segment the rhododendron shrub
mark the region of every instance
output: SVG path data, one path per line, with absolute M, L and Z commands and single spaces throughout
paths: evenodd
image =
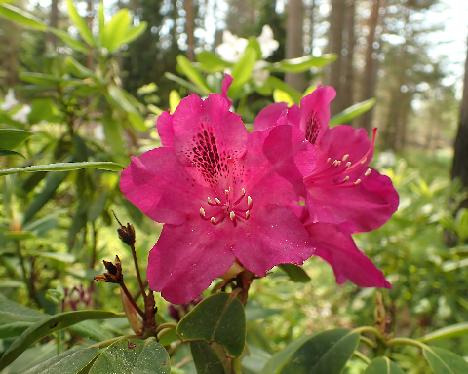
M 230 110 L 231 103 L 226 93 L 232 79 L 226 76 L 221 94 L 212 94 L 203 99 L 194 94 L 182 99 L 174 113 L 164 113 L 158 118 L 157 127 L 163 145 L 134 158 L 122 174 L 120 184 L 123 194 L 146 215 L 164 225 L 160 238 L 149 253 L 147 275 L 150 287 L 172 303 L 183 304 L 192 301 L 217 278 L 234 269 L 233 276 L 244 270 L 260 278 L 277 264 L 299 264 L 316 254 L 331 264 L 338 283 L 350 280 L 361 286 L 390 287 L 383 275 L 353 242 L 351 234 L 375 229 L 389 219 L 398 206 L 398 196 L 389 179 L 370 168 L 374 143 L 363 130 L 356 130 L 348 126 L 328 127 L 330 116 L 329 104 L 335 94 L 331 87 L 322 87 L 302 99 L 300 106 L 289 107 L 279 102 L 262 110 L 254 122 L 254 131 L 249 132 L 239 116 Z

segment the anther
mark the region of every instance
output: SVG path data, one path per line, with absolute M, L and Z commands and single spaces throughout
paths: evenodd
M 355 186 L 356 185 L 357 185 L 361 183 L 363 181 L 359 178 L 357 179 L 353 182 Z
M 212 224 L 216 224 L 216 220 L 215 217 L 211 217 L 211 219 L 210 220 Z
M 367 157 L 364 157 L 360 162 L 361 164 L 365 164 L 367 161 Z
M 371 173 L 371 168 L 368 168 L 365 173 L 365 176 L 369 176 Z
M 200 214 L 203 218 L 204 217 L 206 216 L 206 212 L 204 208 L 202 207 L 200 207 Z
M 249 195 L 247 198 L 248 208 L 251 209 L 253 204 L 253 200 L 251 196 Z
M 230 220 L 234 222 L 236 218 L 236 215 L 234 211 L 230 211 L 229 216 L 229 218 L 232 219 Z
M 247 210 L 245 213 L 245 218 L 248 219 L 250 218 L 250 210 Z
M 327 163 L 330 163 L 331 162 L 331 158 L 330 157 L 327 159 Z
M 352 163 L 348 161 L 345 166 L 347 167 L 345 168 L 347 168 L 351 167 Z
M 242 196 L 244 196 L 246 193 L 246 189 L 244 188 L 241 189 Z
M 343 163 L 344 162 L 349 158 L 349 154 L 345 154 L 342 158 Z
M 343 182 L 347 182 L 350 178 L 349 175 L 346 175 L 343 180 Z
M 226 196 L 229 195 L 229 190 L 227 189 L 225 189 L 224 192 Z
M 213 199 L 216 201 L 214 202 L 218 205 L 221 205 L 221 201 L 217 198 Z

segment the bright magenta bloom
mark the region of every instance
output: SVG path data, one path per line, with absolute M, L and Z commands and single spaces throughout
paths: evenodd
M 340 283 L 348 279 L 361 286 L 390 287 L 382 274 L 356 246 L 351 237 L 352 233 L 370 231 L 384 224 L 397 209 L 399 199 L 390 179 L 369 167 L 373 154 L 375 130 L 370 141 L 364 129 L 355 129 L 349 126 L 337 126 L 329 129 L 330 111 L 330 103 L 336 94 L 332 87 L 320 87 L 316 90 L 303 98 L 299 106 L 288 107 L 285 103 L 272 104 L 261 111 L 255 120 L 254 127 L 256 131 L 270 129 L 271 133 L 264 150 L 267 157 L 275 165 L 283 156 L 274 149 L 297 147 L 304 142 L 308 142 L 310 146 L 302 148 L 277 171 L 293 183 L 296 191 L 304 197 L 307 210 L 296 209 L 310 234 L 310 240 L 316 248 L 316 254 L 323 258 L 332 265 L 337 281 Z M 293 132 L 287 128 L 294 128 Z
M 293 185 L 273 171 L 280 166 L 265 157 L 262 147 L 270 131 L 248 132 L 239 116 L 229 111 L 230 103 L 225 94 L 230 82 L 226 80 L 223 85 L 223 94 L 211 94 L 204 100 L 194 94 L 181 100 L 174 114 L 163 113 L 158 120 L 157 127 L 163 145 L 132 159 L 131 163 L 122 173 L 120 185 L 122 191 L 129 200 L 152 219 L 165 224 L 159 239 L 149 254 L 147 275 L 151 289 L 161 292 L 166 299 L 177 304 L 187 303 L 199 295 L 216 278 L 224 274 L 236 261 L 258 276 L 262 276 L 275 265 L 283 263 L 300 264 L 314 253 L 314 247 L 310 241 L 310 236 L 300 219 L 295 214 L 291 204 L 298 200 Z

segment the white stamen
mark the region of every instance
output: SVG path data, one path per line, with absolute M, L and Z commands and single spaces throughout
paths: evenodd
M 229 190 L 227 189 L 225 189 L 224 192 L 226 196 L 229 195 Z
M 221 205 L 221 201 L 217 198 L 214 199 L 217 205 Z
M 344 162 L 349 158 L 349 154 L 345 154 L 342 158 L 343 163 Z
M 359 177 L 358 179 L 354 181 L 354 185 L 357 185 L 361 183 L 362 181 Z
M 348 161 L 346 164 L 346 168 L 349 168 L 352 164 L 352 163 Z
M 241 189 L 242 196 L 244 196 L 246 193 L 246 189 L 244 188 Z
M 367 157 L 364 157 L 360 162 L 361 164 L 365 164 L 367 161 Z
M 212 224 L 216 224 L 216 220 L 215 217 L 211 217 L 211 219 L 210 220 Z
M 247 210 L 245 213 L 246 219 L 249 219 L 250 217 L 250 210 Z
M 343 180 L 343 182 L 347 182 L 350 178 L 349 175 L 346 175 Z
M 371 173 L 371 168 L 368 168 L 365 173 L 365 176 L 369 176 Z
M 248 196 L 247 199 L 247 201 L 249 209 L 251 209 L 253 202 L 253 200 L 251 196 Z
M 206 212 L 204 208 L 202 207 L 200 207 L 200 214 L 203 218 L 204 217 L 206 216 Z
M 229 218 L 232 220 L 230 221 L 235 221 L 236 217 L 236 215 L 234 211 L 230 211 L 229 216 Z

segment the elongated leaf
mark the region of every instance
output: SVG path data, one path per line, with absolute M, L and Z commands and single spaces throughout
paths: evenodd
M 68 46 L 76 51 L 77 51 L 84 54 L 88 54 L 89 52 L 89 48 L 85 44 L 69 35 L 68 33 L 62 30 L 54 28 L 51 28 L 50 31 L 59 38 Z
M 12 150 L 18 146 L 27 138 L 32 134 L 28 131 L 16 129 L 0 129 L 0 150 Z
M 286 273 L 292 281 L 297 282 L 307 282 L 311 280 L 311 279 L 302 267 L 296 265 L 290 264 L 283 264 L 278 266 L 278 267 Z
M 88 45 L 92 46 L 96 45 L 91 31 L 87 24 L 86 20 L 80 16 L 74 4 L 73 5 L 73 0 L 66 0 L 67 8 L 69 16 L 71 20 L 78 30 L 78 31 L 83 39 Z
M 199 341 L 197 342 L 191 342 L 190 347 L 192 355 L 196 368 L 198 374 L 226 374 L 223 364 L 220 358 L 208 343 L 204 341 Z
M 9 150 L 4 150 L 0 149 L 0 156 L 18 156 L 24 158 L 24 156 L 18 152 Z
M 210 73 L 223 71 L 225 69 L 231 66 L 232 64 L 225 61 L 211 52 L 207 51 L 202 51 L 196 55 L 196 59 L 200 64 L 200 68 L 205 71 Z
M 427 346 L 423 350 L 423 354 L 434 373 L 435 374 L 464 374 L 468 373 L 468 364 L 463 357 L 457 355 L 441 348 L 431 347 Z
M 275 102 L 284 102 L 288 104 L 290 106 L 294 104 L 294 101 L 292 97 L 287 93 L 279 89 L 274 89 L 273 94 L 273 98 Z
M 50 374 L 76 374 L 81 372 L 99 353 L 99 348 L 90 347 L 89 348 L 75 349 L 68 350 L 57 356 L 54 356 L 38 364 L 27 370 L 24 374 L 41 374 L 45 373 Z
M 176 57 L 177 61 L 177 65 L 181 72 L 194 84 L 195 84 L 202 93 L 206 95 L 212 92 L 205 80 L 202 76 L 199 71 L 197 71 L 190 61 L 184 56 L 180 55 Z
M 53 316 L 47 317 L 33 324 L 20 335 L 0 358 L 0 369 L 2 369 L 12 362 L 27 348 L 38 340 L 56 331 L 72 325 L 84 320 L 94 319 L 117 318 L 122 317 L 122 315 L 111 312 L 102 311 L 84 310 L 86 311 L 77 311 L 61 313 Z
M 199 340 L 205 340 L 209 342 L 215 342 L 223 346 L 230 355 L 237 356 L 241 355 L 245 346 L 246 326 L 246 319 L 243 306 L 237 298 L 233 297 L 226 293 L 218 293 L 207 298 L 200 303 L 189 313 L 180 320 L 177 326 L 177 332 L 182 339 L 190 341 Z
M 47 30 L 47 25 L 32 15 L 10 4 L 4 3 L 0 5 L 0 16 L 19 24 L 20 25 L 27 28 L 40 31 L 44 31 Z
M 403 370 L 394 362 L 389 359 L 390 358 L 383 356 L 385 357 L 380 357 L 374 358 L 366 369 L 364 374 L 404 374 Z
M 260 374 L 268 374 L 279 373 L 279 370 L 289 361 L 292 356 L 310 337 L 304 336 L 295 340 L 291 343 L 283 350 L 275 354 L 269 359 Z
M 375 99 L 373 98 L 357 103 L 347 108 L 340 113 L 333 116 L 330 122 L 331 125 L 346 124 L 365 113 L 372 109 L 375 103 Z
M 151 374 L 155 373 L 162 374 L 169 374 L 171 370 L 170 367 L 170 359 L 166 350 L 157 342 L 155 338 L 149 338 L 145 340 L 137 339 L 122 339 L 110 346 L 101 353 L 90 369 L 89 374 L 125 373 L 128 374 Z
M 140 21 L 140 23 L 134 27 L 130 27 L 122 41 L 122 44 L 128 44 L 139 37 L 146 29 L 147 25 L 147 23 L 143 21 Z
M 242 87 L 251 79 L 253 71 L 257 56 L 257 53 L 254 47 L 249 45 L 246 49 L 243 56 L 240 59 L 234 66 L 232 72 L 233 81 L 231 86 L 229 90 L 229 95 L 233 97 L 237 97 L 240 92 Z
M 104 29 L 100 34 L 100 44 L 110 52 L 116 51 L 124 42 L 127 33 L 130 27 L 131 21 L 131 17 L 129 11 L 126 9 L 121 9 L 113 16 L 109 22 L 104 25 Z
M 291 87 L 283 81 L 278 78 L 273 76 L 269 76 L 265 83 L 266 88 L 269 88 L 270 92 L 274 92 L 274 89 L 278 89 L 284 92 L 285 92 L 291 96 L 295 103 L 299 102 L 302 96 L 300 92 Z
M 45 165 L 38 165 L 20 168 L 0 169 L 0 175 L 5 175 L 17 173 L 27 172 L 50 171 L 66 171 L 82 169 L 98 169 L 114 171 L 120 171 L 124 167 L 116 163 L 110 162 L 77 162 L 75 163 L 61 163 Z
M 33 322 L 21 321 L 17 321 L 19 322 L 14 322 L 3 324 L 0 325 L 0 339 L 10 338 L 12 337 L 16 337 L 22 334 L 25 330 L 31 326 Z
M 439 340 L 447 339 L 460 336 L 467 335 L 468 333 L 468 321 L 460 323 L 445 327 L 430 333 L 419 339 L 422 342 L 427 343 Z
M 43 313 L 26 307 L 9 299 L 0 293 L 0 325 L 18 321 L 27 322 L 36 322 L 46 316 Z
M 169 96 L 170 113 L 174 113 L 181 99 L 179 95 L 176 90 L 171 90 Z
M 166 71 L 165 76 L 166 78 L 176 83 L 182 87 L 186 88 L 188 90 L 193 93 L 197 93 L 201 95 L 204 95 L 205 93 L 195 85 L 171 73 L 167 72 Z
M 336 56 L 332 54 L 326 54 L 321 56 L 305 56 L 288 59 L 283 60 L 272 65 L 271 64 L 270 70 L 275 71 L 294 73 L 298 73 L 306 71 L 312 68 L 320 68 L 326 66 L 336 60 Z

